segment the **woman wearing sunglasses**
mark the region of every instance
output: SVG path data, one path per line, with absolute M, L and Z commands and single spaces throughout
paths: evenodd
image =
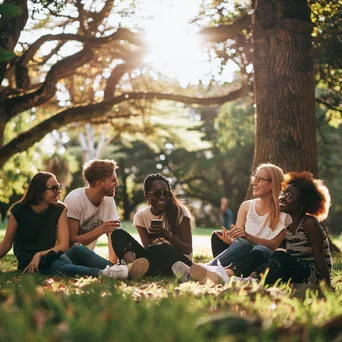
M 114 251 L 119 259 L 129 263 L 138 258 L 148 258 L 150 266 L 147 275 L 172 275 L 171 267 L 176 261 L 181 261 L 187 265 L 192 265 L 192 238 L 190 220 L 190 214 L 186 208 L 175 196 L 171 190 L 169 182 L 165 177 L 160 174 L 149 174 L 144 181 L 144 194 L 149 206 L 136 213 L 133 224 L 138 231 L 143 246 L 140 245 L 133 237 L 123 230 L 119 229 L 114 230 L 112 234 L 112 243 Z
M 214 281 L 217 277 L 217 272 L 221 272 L 223 277 L 227 280 L 226 272 L 223 268 L 233 263 L 243 260 L 251 250 L 255 250 L 260 257 L 266 263 L 272 252 L 278 248 L 285 236 L 285 227 L 291 222 L 291 218 L 285 213 L 280 213 L 278 199 L 281 188 L 281 184 L 284 179 L 284 175 L 282 169 L 275 165 L 267 163 L 259 165 L 251 178 L 251 182 L 253 187 L 253 194 L 256 198 L 242 203 L 239 209 L 237 217 L 236 225 L 232 225 L 229 231 L 222 226 L 222 232 L 215 232 L 212 236 L 212 247 L 214 258 L 208 265 L 200 264 L 193 265 L 190 270 L 183 265 L 183 274 L 180 278 L 184 279 L 186 274 L 190 272 L 193 279 L 204 282 L 212 277 Z
M 32 273 L 39 272 L 45 274 L 63 274 L 71 276 L 77 275 L 98 277 L 102 275 L 117 279 L 127 278 L 128 274 L 127 266 L 112 265 L 110 262 L 97 255 L 83 246 L 76 246 L 67 251 L 69 247 L 69 233 L 66 214 L 66 206 L 58 200 L 61 188 L 61 184 L 58 183 L 56 177 L 52 173 L 46 172 L 39 172 L 32 179 L 27 190 L 21 200 L 16 203 L 12 206 L 5 237 L 0 244 L 0 258 L 4 257 L 10 250 L 13 244 L 14 253 L 18 261 L 18 269 L 24 272 Z M 87 260 L 92 262 L 87 266 L 83 265 L 74 265 L 70 260 L 68 256 L 70 252 L 74 255 L 85 255 L 82 249 L 87 249 Z

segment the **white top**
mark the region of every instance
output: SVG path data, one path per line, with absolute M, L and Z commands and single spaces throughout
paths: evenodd
M 289 225 L 292 221 L 291 217 L 287 214 L 282 212 L 280 214 L 280 219 L 277 226 L 273 231 L 270 227 L 270 221 L 266 222 L 268 217 L 268 213 L 262 216 L 258 215 L 255 209 L 255 206 L 258 199 L 253 199 L 251 201 L 246 219 L 245 227 L 245 231 L 249 234 L 256 237 L 268 240 L 275 238 L 279 233 Z
M 79 230 L 78 234 L 84 234 L 89 232 L 93 230 L 103 224 L 106 220 L 113 219 L 118 219 L 118 215 L 114 199 L 113 197 L 104 197 L 98 207 L 94 206 L 86 194 L 86 188 L 79 188 L 70 192 L 65 199 L 64 202 L 67 206 L 67 217 L 76 219 L 80 221 Z M 87 246 L 87 247 L 92 250 L 96 247 L 97 239 Z
M 149 206 L 137 212 L 134 217 L 133 221 L 133 225 L 135 228 L 140 227 L 145 228 L 148 232 L 151 225 L 151 220 L 153 219 L 157 219 L 162 220 L 162 222 L 163 228 L 169 230 L 171 233 L 171 229 L 167 221 L 164 213 L 160 215 L 154 215 L 151 210 L 151 206 Z M 156 244 L 167 243 L 171 245 L 173 245 L 167 239 L 163 238 L 159 237 L 161 238 L 156 238 L 152 240 L 151 239 L 151 244 Z M 183 213 L 178 219 L 177 225 L 178 224 L 180 224 L 184 217 L 190 217 L 189 213 L 185 207 L 183 207 Z M 183 254 L 187 257 L 191 260 L 192 260 L 192 254 L 189 255 Z

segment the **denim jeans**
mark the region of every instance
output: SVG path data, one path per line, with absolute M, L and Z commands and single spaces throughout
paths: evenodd
M 98 255 L 84 246 L 74 246 L 68 250 L 68 251 L 61 255 L 60 259 L 54 260 L 49 268 L 40 273 L 47 274 L 61 274 L 69 276 L 88 276 L 99 277 L 100 271 L 104 269 L 107 265 L 112 265 L 112 263 Z
M 98 255 L 94 252 L 90 250 L 85 246 L 81 245 L 71 247 L 67 252 L 66 250 L 65 254 L 74 265 L 78 265 L 85 266 L 92 268 L 96 268 L 105 269 L 107 265 L 108 266 L 112 266 L 114 264 L 110 262 L 111 261 L 105 259 Z
M 272 253 L 272 250 L 265 246 L 261 245 L 254 245 L 247 240 L 242 238 L 238 238 L 225 250 L 216 257 L 210 262 L 210 265 L 218 265 L 218 259 L 223 267 L 229 266 L 232 263 L 236 263 L 244 258 L 248 256 L 249 252 L 253 250 L 257 250 L 261 251 L 266 259 L 268 260 Z

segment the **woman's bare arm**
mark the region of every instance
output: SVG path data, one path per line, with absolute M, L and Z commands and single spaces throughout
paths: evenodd
M 18 225 L 12 213 L 11 212 L 9 219 L 4 239 L 3 240 L 0 244 L 0 259 L 4 257 L 10 250 L 12 246 L 17 229 Z

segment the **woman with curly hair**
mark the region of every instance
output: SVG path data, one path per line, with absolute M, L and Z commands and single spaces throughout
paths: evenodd
M 332 267 L 332 260 L 330 251 L 328 238 L 324 229 L 319 223 L 328 216 L 330 204 L 330 195 L 328 190 L 321 180 L 313 178 L 312 174 L 308 172 L 290 172 L 285 175 L 285 180 L 282 184 L 283 192 L 279 199 L 279 206 L 281 211 L 290 215 L 292 219 L 292 223 L 287 226 L 285 238 L 285 249 L 278 249 L 272 253 L 269 261 L 264 265 L 262 259 L 253 249 L 245 259 L 232 265 L 225 269 L 225 273 L 229 276 L 247 276 L 253 271 L 253 278 L 260 280 L 263 274 L 266 274 L 265 281 L 266 284 L 273 284 L 278 280 L 286 282 L 290 280 L 296 283 L 317 283 L 322 279 L 330 286 L 330 274 Z M 227 279 L 225 276 L 220 279 Z
M 327 218 L 330 206 L 330 195 L 328 189 L 321 180 L 313 178 L 312 174 L 308 172 L 289 172 L 286 176 L 283 185 L 284 192 L 279 200 L 281 211 L 289 214 L 292 218 L 292 223 L 287 227 L 286 236 L 286 250 L 279 249 L 273 253 L 268 263 L 257 270 L 260 277 L 264 270 L 269 269 L 266 279 L 266 284 L 273 284 L 279 279 L 286 282 L 291 279 L 292 282 L 301 283 L 317 283 L 321 280 L 325 281 L 329 287 L 331 284 L 330 275 L 332 267 L 332 260 L 330 251 L 328 238 L 326 233 L 320 222 Z
M 150 276 L 161 275 L 172 275 L 171 266 L 178 261 L 181 261 L 187 265 L 192 265 L 192 237 L 190 221 L 190 214 L 186 207 L 177 199 L 171 190 L 169 181 L 162 175 L 158 173 L 156 174 L 149 174 L 144 181 L 144 194 L 149 206 L 137 212 L 134 218 L 133 223 L 139 234 L 143 246 L 138 242 L 128 233 L 121 229 L 114 230 L 112 234 L 112 246 L 119 260 L 123 260 L 127 263 L 133 262 L 137 258 L 146 258 L 149 262 L 149 271 L 145 274 Z

